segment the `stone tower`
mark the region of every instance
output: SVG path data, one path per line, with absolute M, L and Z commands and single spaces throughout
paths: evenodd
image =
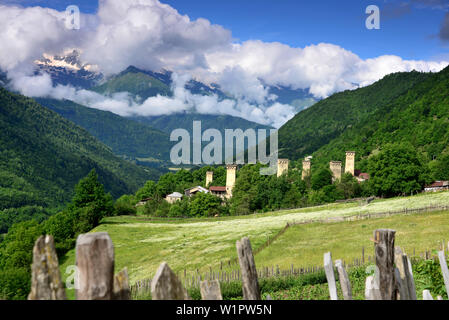
M 308 176 L 310 176 L 311 170 L 311 161 L 307 159 L 303 161 L 302 180 L 303 178 L 303 180 Z
M 333 175 L 333 182 L 335 182 L 337 180 L 341 180 L 342 172 L 342 162 L 340 161 L 331 161 L 330 164 L 330 169 Z
M 283 174 L 288 172 L 289 166 L 289 160 L 287 159 L 278 159 L 277 176 L 278 177 L 282 176 Z
M 210 187 L 209 186 L 213 181 L 213 176 L 214 172 L 212 171 L 208 171 L 206 174 L 206 187 Z
M 352 151 L 347 151 L 346 154 L 345 173 L 349 173 L 354 176 L 355 174 L 355 158 L 356 152 Z
M 227 172 L 226 183 L 226 187 L 227 197 L 230 198 L 232 197 L 232 192 L 235 185 L 236 177 L 237 165 L 231 164 L 233 165 L 228 165 L 226 166 Z

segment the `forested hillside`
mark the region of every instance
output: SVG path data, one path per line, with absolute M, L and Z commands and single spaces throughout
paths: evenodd
M 168 96 L 172 96 L 170 85 L 165 82 L 170 81 L 170 76 L 166 79 L 159 77 L 152 73 L 146 72 L 131 66 L 122 72 L 100 85 L 90 89 L 103 94 L 110 94 L 118 92 L 128 92 L 133 95 L 134 98 L 139 98 L 143 100 L 156 95 Z
M 91 134 L 106 145 L 109 146 L 116 155 L 134 158 L 152 158 L 156 160 L 161 160 L 168 161 L 171 145 L 169 135 L 146 125 L 117 115 L 113 113 L 96 109 L 86 107 L 67 100 L 41 99 L 35 99 L 41 104 L 56 112 L 65 118 L 84 128 Z
M 157 179 L 157 174 L 150 169 L 143 169 L 113 155 L 110 149 L 91 136 L 88 132 L 50 110 L 41 106 L 33 100 L 20 95 L 14 94 L 0 88 L 0 211 L 0 225 L 4 219 L 6 214 L 9 218 L 18 216 L 25 210 L 27 215 L 32 215 L 33 211 L 40 211 L 35 207 L 54 207 L 65 203 L 71 199 L 74 186 L 81 178 L 85 176 L 93 169 L 97 171 L 100 180 L 105 186 L 106 190 L 116 197 L 126 193 L 134 192 L 149 179 Z
M 225 115 L 212 115 L 193 113 L 182 113 L 178 114 L 149 117 L 136 117 L 135 120 L 146 124 L 152 127 L 170 134 L 174 129 L 182 128 L 192 133 L 193 121 L 201 121 L 202 130 L 212 129 L 211 128 L 219 130 L 222 134 L 224 138 L 225 129 L 239 129 L 246 130 L 251 128 L 256 130 L 259 129 L 271 129 L 272 127 L 249 121 L 242 118 Z
M 396 99 L 421 82 L 427 79 L 432 79 L 434 75 L 426 73 L 411 72 L 391 74 L 370 86 L 351 91 L 343 91 L 317 103 L 311 107 L 299 113 L 279 130 L 279 146 L 281 156 L 296 160 L 309 155 L 315 152 L 355 126 L 361 123 L 375 124 L 374 115 L 384 115 L 390 111 L 388 106 Z M 382 117 L 376 120 L 381 121 Z
M 355 124 L 329 143 L 318 150 L 315 154 L 316 159 L 329 159 L 343 160 L 345 150 L 358 150 L 358 160 L 363 160 L 370 155 L 375 154 L 384 146 L 389 143 L 404 144 L 410 144 L 420 155 L 424 163 L 428 163 L 435 179 L 449 179 L 449 122 L 449 67 L 439 73 L 428 76 L 405 93 L 381 106 L 367 118 Z M 365 161 L 361 161 L 360 165 L 363 169 Z

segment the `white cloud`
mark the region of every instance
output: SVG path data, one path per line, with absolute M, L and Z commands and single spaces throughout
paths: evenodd
M 229 44 L 231 40 L 231 32 L 218 25 L 212 25 L 207 19 L 198 19 L 193 21 L 187 16 L 180 15 L 175 9 L 156 0 L 130 0 L 122 1 L 100 0 L 98 13 L 99 25 L 92 37 L 83 45 L 84 58 L 91 63 L 98 64 L 105 73 L 115 73 L 121 71 L 131 64 L 140 68 L 153 69 L 159 69 L 163 67 L 171 69 L 175 69 L 180 66 L 185 69 L 206 68 L 204 54 L 209 51 L 218 49 Z
M 211 71 L 216 74 L 225 74 L 229 68 L 240 68 L 247 78 L 258 79 L 263 79 L 267 84 L 274 85 L 278 84 L 292 87 L 296 89 L 303 89 L 310 88 L 310 93 L 319 98 L 324 98 L 338 91 L 356 88 L 358 84 L 365 86 L 370 84 L 393 72 L 418 70 L 423 71 L 439 71 L 449 64 L 445 62 L 419 61 L 408 61 L 396 56 L 383 56 L 373 59 L 363 60 L 355 54 L 336 45 L 321 43 L 317 45 L 311 45 L 304 48 L 293 48 L 281 43 L 267 43 L 260 41 L 248 41 L 241 44 L 234 44 L 229 51 L 214 52 L 206 55 L 207 61 Z
M 273 126 L 277 128 L 293 117 L 295 113 L 293 107 L 277 103 L 271 106 L 264 104 L 251 104 L 244 100 L 238 99 L 233 100 L 229 99 L 221 100 L 217 95 L 201 95 L 193 94 L 184 87 L 186 83 L 191 77 L 187 75 L 178 76 L 175 72 L 172 76 L 174 97 L 159 96 L 151 97 L 138 104 L 128 92 L 113 93 L 110 97 L 88 90 L 78 90 L 70 86 L 53 85 L 50 77 L 47 73 L 39 76 L 16 75 L 13 79 L 12 84 L 13 88 L 28 96 L 37 97 L 51 97 L 57 99 L 67 99 L 89 107 L 105 111 L 109 111 L 125 117 L 134 116 L 153 116 L 166 115 L 189 111 L 193 111 L 203 114 L 219 114 L 235 116 L 259 123 Z
M 203 19 L 192 20 L 188 17 L 180 14 L 173 8 L 156 0 L 100 0 L 97 15 L 82 14 L 81 30 L 69 30 L 65 28 L 65 13 L 45 8 L 22 8 L 10 6 L 0 6 L 0 69 L 7 70 L 15 88 L 30 96 L 49 96 L 69 99 L 99 109 L 112 111 L 121 115 L 155 115 L 194 110 L 201 113 L 233 115 L 278 127 L 294 115 L 293 107 L 273 102 L 264 84 L 290 86 L 295 89 L 309 89 L 315 97 L 324 98 L 335 92 L 368 85 L 393 72 L 417 70 L 422 71 L 438 71 L 447 66 L 448 62 L 420 61 L 407 61 L 397 56 L 387 55 L 364 60 L 354 53 L 336 45 L 325 43 L 296 48 L 278 42 L 268 43 L 257 40 L 235 43 L 229 30 Z M 164 68 L 175 71 L 173 98 L 159 96 L 150 98 L 140 104 L 132 100 L 128 94 L 122 93 L 107 97 L 89 91 L 60 86 L 53 87 L 48 75 L 32 76 L 33 61 L 42 57 L 42 53 L 59 54 L 70 48 L 81 48 L 83 61 L 97 65 L 104 74 L 118 73 L 130 65 L 149 70 L 157 70 Z M 221 101 L 215 96 L 205 96 L 193 95 L 184 88 L 183 84 L 190 79 L 191 75 L 203 81 L 219 83 L 225 91 L 233 95 L 235 100 L 228 99 Z

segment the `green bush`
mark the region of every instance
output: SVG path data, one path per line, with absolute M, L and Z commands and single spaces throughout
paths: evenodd
M 30 292 L 31 280 L 31 275 L 29 271 L 25 268 L 8 268 L 10 269 L 0 270 L 0 299 L 15 300 L 25 300 Z

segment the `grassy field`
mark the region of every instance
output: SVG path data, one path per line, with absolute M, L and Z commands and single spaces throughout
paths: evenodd
M 373 230 L 384 228 L 397 230 L 395 244 L 411 255 L 415 248 L 418 255 L 428 249 L 437 249 L 441 244 L 441 240 L 445 240 L 445 248 L 449 239 L 449 212 L 441 212 L 419 213 L 408 215 L 398 215 L 382 218 L 326 224 L 318 223 L 294 226 L 290 228 L 270 246 L 263 250 L 255 257 L 256 265 L 261 266 L 279 265 L 281 269 L 288 269 L 290 265 L 303 266 L 322 265 L 324 252 L 331 252 L 334 260 L 341 259 L 350 262 L 355 258 L 361 258 L 363 246 L 365 250 L 365 255 L 374 255 L 374 243 L 369 239 L 373 239 Z
M 449 205 L 449 192 L 377 201 L 367 205 L 357 203 L 345 204 L 336 204 L 304 209 L 283 211 L 240 217 L 231 217 L 215 219 L 196 219 L 169 222 L 165 221 L 150 222 L 138 217 L 120 217 L 108 218 L 92 232 L 108 232 L 114 242 L 117 271 L 127 266 L 131 283 L 141 279 L 151 278 L 162 261 L 166 261 L 176 271 L 202 269 L 218 267 L 220 262 L 236 257 L 235 241 L 245 236 L 250 236 L 253 248 L 261 246 L 267 238 L 273 236 L 289 222 L 301 222 L 329 217 L 351 216 L 363 213 L 375 213 L 396 210 L 417 208 L 433 205 Z M 398 230 L 397 238 L 399 245 L 404 245 L 407 251 L 413 246 L 418 249 L 436 247 L 437 241 L 449 238 L 449 214 L 438 213 L 397 216 L 390 218 L 338 223 L 326 225 L 312 224 L 294 227 L 289 230 L 271 246 L 256 255 L 256 265 L 303 265 L 322 264 L 322 256 L 325 251 L 331 250 L 334 258 L 350 259 L 352 255 L 360 257 L 361 247 L 371 248 L 370 238 L 374 229 L 380 227 L 390 227 Z M 62 275 L 66 276 L 65 271 L 67 266 L 74 264 L 74 249 L 63 258 L 61 266 Z

